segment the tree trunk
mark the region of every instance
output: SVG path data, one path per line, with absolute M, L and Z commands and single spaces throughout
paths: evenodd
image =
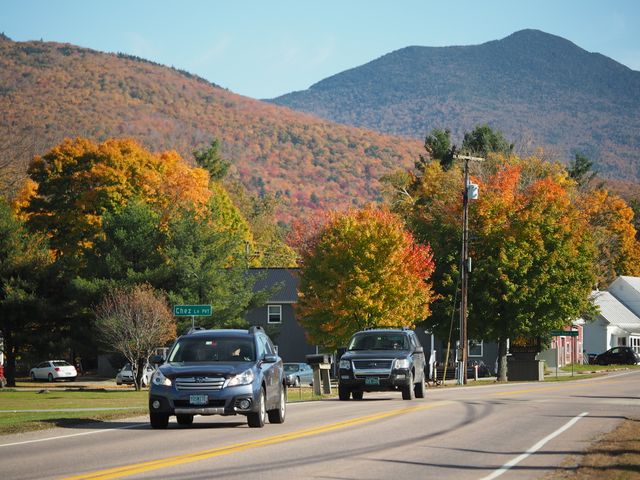
M 4 337 L 4 351 L 6 356 L 5 365 L 5 369 L 4 373 L 6 378 L 8 388 L 9 387 L 16 387 L 16 349 L 13 343 L 13 339 L 11 331 L 7 329 L 3 331 Z
M 498 341 L 498 362 L 497 381 L 501 382 L 505 382 L 508 380 L 507 375 L 507 338 L 500 338 Z
M 132 365 L 136 365 L 136 370 L 134 373 L 134 384 L 136 391 L 140 391 L 142 387 L 142 377 L 145 372 L 145 359 L 141 358 L 137 358 L 135 363 L 132 363 Z

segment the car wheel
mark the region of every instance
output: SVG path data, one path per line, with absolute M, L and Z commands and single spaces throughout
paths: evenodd
M 415 397 L 418 398 L 424 398 L 425 396 L 425 390 L 426 388 L 424 379 L 419 382 L 415 384 L 414 393 L 415 391 Z
M 338 388 L 339 400 L 343 401 L 347 401 L 350 399 L 351 391 L 347 388 L 340 385 L 339 386 Z
M 192 424 L 194 419 L 194 415 L 188 414 L 179 414 L 181 415 L 176 415 L 177 422 L 180 426 L 181 425 L 187 426 Z
M 49 372 L 47 379 L 48 377 L 48 381 L 50 382 L 53 382 L 53 375 L 50 373 Z
M 157 413 L 150 413 L 150 424 L 153 429 L 166 429 L 168 425 L 169 418 L 169 414 Z
M 37 380 L 35 375 L 32 371 L 31 373 L 31 380 L 35 382 Z
M 296 387 L 300 387 L 300 378 L 298 377 L 296 377 L 294 381 L 294 385 L 292 386 Z
M 362 400 L 363 398 L 363 392 L 361 391 L 353 391 L 351 394 L 353 399 L 356 400 Z
M 116 385 L 122 385 L 122 381 L 120 380 L 116 380 Z
M 279 424 L 284 423 L 286 414 L 286 400 L 285 387 L 281 385 L 280 401 L 277 409 L 268 411 L 269 422 Z
M 249 427 L 254 428 L 261 428 L 264 426 L 266 418 L 265 394 L 263 389 L 261 389 L 259 399 L 259 412 L 252 412 L 247 415 L 247 422 Z
M 402 391 L 402 396 L 403 400 L 413 400 L 415 397 L 413 377 L 413 373 L 411 373 L 410 376 L 408 385 L 403 388 Z

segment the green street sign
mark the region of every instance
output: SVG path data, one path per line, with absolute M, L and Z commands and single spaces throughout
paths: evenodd
M 576 330 L 568 330 L 570 331 L 564 330 L 553 330 L 550 332 L 552 336 L 558 336 L 577 337 L 578 335 L 578 331 Z
M 175 305 L 173 308 L 173 316 L 212 316 L 212 305 Z

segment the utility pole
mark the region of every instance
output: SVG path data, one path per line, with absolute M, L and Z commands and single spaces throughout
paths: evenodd
M 468 275 L 471 271 L 471 260 L 468 254 L 469 239 L 468 222 L 468 205 L 469 199 L 478 199 L 478 190 L 477 185 L 469 183 L 469 161 L 477 161 L 482 162 L 485 158 L 463 155 L 454 155 L 455 159 L 464 160 L 463 216 L 462 248 L 461 255 L 461 290 L 460 313 L 460 336 L 458 358 L 458 384 L 463 385 L 467 383 L 468 340 L 467 327 L 467 303 Z

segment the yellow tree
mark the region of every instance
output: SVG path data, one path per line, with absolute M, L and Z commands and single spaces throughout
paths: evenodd
M 433 298 L 430 279 L 434 266 L 430 248 L 415 243 L 411 234 L 406 231 L 401 220 L 389 212 L 370 208 L 344 213 L 334 213 L 303 250 L 299 301 L 297 307 L 298 316 L 311 342 L 334 348 L 345 344 L 353 333 L 367 327 L 390 327 L 413 326 L 427 317 L 430 312 L 429 306 Z
M 28 219 L 30 226 L 49 235 L 51 246 L 58 256 L 62 256 L 72 261 L 81 259 L 83 250 L 92 246 L 97 236 L 101 234 L 102 216 L 107 212 L 118 212 L 134 197 L 154 206 L 166 220 L 175 209 L 187 208 L 205 212 L 211 193 L 208 187 L 208 173 L 202 169 L 190 167 L 176 152 L 151 153 L 132 140 L 114 139 L 97 144 L 87 139 L 78 138 L 74 140 L 68 139 L 44 155 L 35 157 L 28 168 L 30 180 L 25 187 L 25 193 L 17 198 L 21 201 L 17 205 Z

